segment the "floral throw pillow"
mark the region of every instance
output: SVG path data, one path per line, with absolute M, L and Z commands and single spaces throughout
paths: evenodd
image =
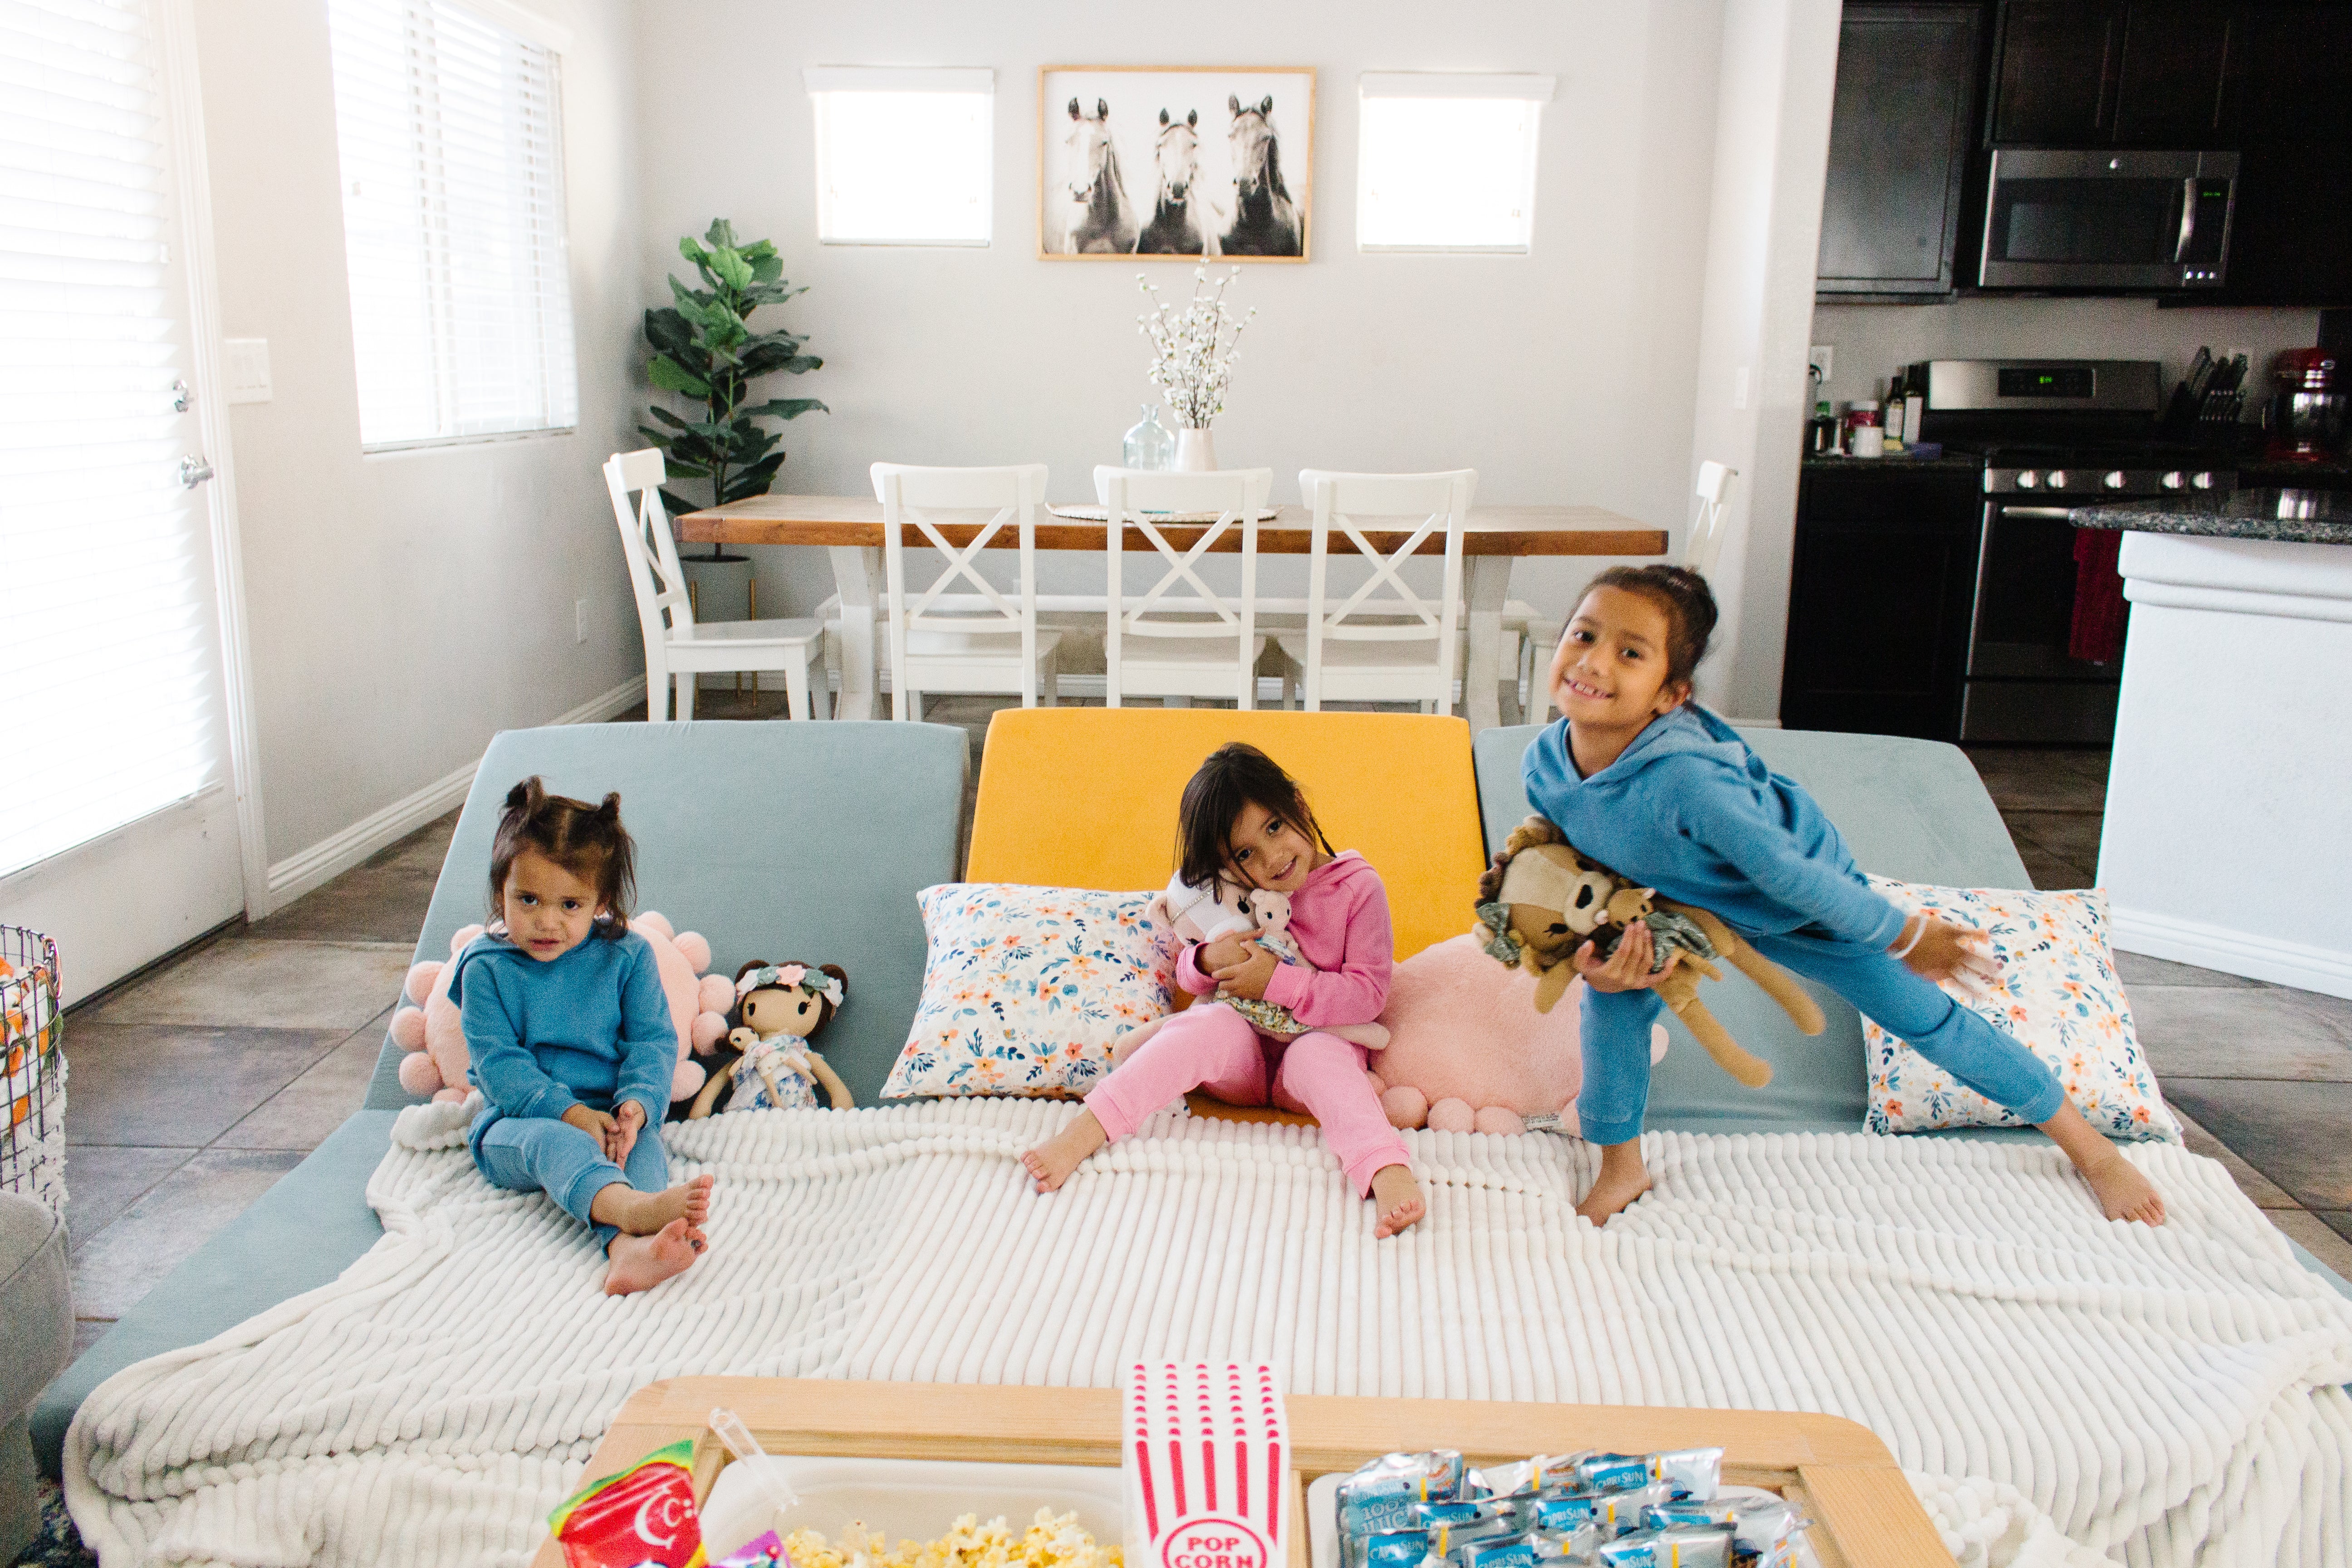
M 909 1037 L 883 1089 L 884 1098 L 961 1095 L 1083 1096 L 1105 1072 L 1117 1037 L 1170 1010 L 1177 939 L 1146 912 L 1151 895 L 1002 884 L 945 884 L 918 894 L 929 943 L 922 994 Z
M 2122 986 L 2115 971 L 2106 933 L 2106 894 L 2101 889 L 2062 891 L 1949 889 L 1910 885 L 1871 877 L 1871 886 L 1906 910 L 1926 910 L 1987 934 L 2003 972 L 1986 997 L 1971 997 L 1948 984 L 1946 993 L 2026 1045 L 2058 1075 L 2069 1100 L 2095 1128 L 2116 1138 L 2179 1142 L 2182 1134 L 2137 1044 Z M 1867 1125 L 1874 1132 L 1902 1132 L 1960 1127 L 2023 1125 L 2019 1117 L 1963 1085 L 1868 1017 L 1864 1019 L 1870 1099 Z

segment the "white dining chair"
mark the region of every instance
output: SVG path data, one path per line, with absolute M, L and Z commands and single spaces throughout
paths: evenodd
M 1413 702 L 1431 712 L 1451 712 L 1461 649 L 1464 533 L 1477 476 L 1474 469 L 1402 475 L 1340 473 L 1309 469 L 1300 472 L 1301 495 L 1312 510 L 1307 625 L 1303 634 L 1284 634 L 1279 640 L 1286 652 L 1304 666 L 1307 710 L 1316 711 L 1325 700 Z M 1437 597 L 1428 598 L 1409 584 L 1403 570 L 1428 539 L 1442 533 L 1444 542 Z M 1343 599 L 1332 586 L 1333 534 L 1339 535 L 1341 563 L 1360 567 L 1361 582 Z M 1382 550 L 1367 531 L 1405 533 L 1396 550 Z
M 693 718 L 697 679 L 703 673 L 782 673 L 790 717 L 796 720 L 814 718 L 816 700 L 809 672 L 824 658 L 824 622 L 815 618 L 698 623 L 659 489 L 667 478 L 664 454 L 656 448 L 613 455 L 603 467 L 636 603 L 646 662 L 648 721 L 667 721 L 671 715 L 673 685 L 677 719 Z
M 1048 470 L 1042 465 L 986 468 L 935 468 L 875 463 L 870 475 L 884 512 L 885 588 L 894 719 L 919 720 L 925 694 L 1018 694 L 1024 708 L 1055 704 L 1062 633 L 1039 625 L 1036 586 L 1036 525 Z M 1017 584 L 1009 595 L 979 571 L 982 553 L 1010 528 L 1017 552 Z M 919 587 L 908 583 L 908 529 L 921 536 L 912 552 L 919 558 L 936 551 L 947 563 L 936 577 Z M 948 528 L 971 529 L 968 543 L 951 543 Z M 934 516 L 947 511 L 967 514 L 960 521 Z
M 1711 577 L 1720 555 L 1728 524 L 1727 481 L 1736 477 L 1738 471 L 1712 459 L 1700 463 L 1694 491 L 1699 505 L 1688 536 L 1682 565 L 1703 575 Z
M 1243 710 L 1255 709 L 1258 670 L 1271 639 L 1257 625 L 1258 528 L 1273 478 L 1271 468 L 1181 474 L 1097 466 L 1094 479 L 1106 509 L 1106 706 L 1118 708 L 1126 698 L 1231 700 Z M 1198 571 L 1221 539 L 1240 551 L 1238 595 L 1215 592 Z M 1157 580 L 1140 595 L 1126 593 L 1124 555 L 1136 535 L 1156 553 Z M 1198 538 L 1181 552 L 1162 532 L 1168 514 L 1206 516 Z M 1286 709 L 1295 705 L 1297 668 L 1276 647 Z

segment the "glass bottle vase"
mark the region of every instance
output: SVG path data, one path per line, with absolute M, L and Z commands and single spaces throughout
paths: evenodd
M 1125 434 L 1123 447 L 1124 466 L 1130 469 L 1161 471 L 1171 468 L 1175 458 L 1176 440 L 1172 434 L 1158 421 L 1156 405 L 1144 405 L 1140 420 Z

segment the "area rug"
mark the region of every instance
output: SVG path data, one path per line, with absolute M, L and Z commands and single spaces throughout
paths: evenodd
M 2173 1223 L 2158 1230 L 2103 1221 L 2054 1148 L 1860 1135 L 1649 1136 L 1655 1191 L 1602 1231 L 1571 1213 L 1598 1158 L 1585 1144 L 1548 1135 L 1407 1134 L 1432 1201 L 1423 1226 L 1383 1242 L 1312 1131 L 1165 1116 L 1045 1196 L 1031 1192 L 1013 1156 L 1075 1112 L 1067 1105 L 990 1100 L 861 1110 L 754 1112 L 665 1129 L 678 1171 L 716 1174 L 711 1253 L 682 1278 L 632 1299 L 602 1296 L 603 1262 L 583 1230 L 541 1197 L 496 1192 L 473 1172 L 450 1107 L 407 1111 L 369 1191 L 388 1234 L 341 1278 L 206 1343 L 127 1368 L 89 1396 L 68 1437 L 65 1469 L 75 1521 L 106 1563 L 522 1564 L 621 1402 L 646 1382 L 691 1373 L 1108 1386 L 1134 1357 L 1272 1359 L 1299 1393 L 1822 1410 L 1862 1421 L 1885 1439 L 1957 1548 L 1990 1563 L 2030 1539 L 2150 1566 L 2340 1563 L 2352 1528 L 2352 1305 L 2304 1268 L 2217 1163 L 2166 1146 L 2128 1152 L 2165 1191 Z

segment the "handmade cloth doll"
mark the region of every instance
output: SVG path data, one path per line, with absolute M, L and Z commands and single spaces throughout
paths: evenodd
M 1549 1012 L 1573 978 L 1573 954 L 1587 938 L 1605 956 L 1636 920 L 1651 927 L 1654 944 L 1654 973 L 1678 950 L 1683 959 L 1658 988 L 1659 995 L 1723 1069 L 1748 1087 L 1759 1087 L 1770 1079 L 1771 1068 L 1740 1047 L 1696 996 L 1700 976 L 1719 981 L 1723 973 L 1709 961 L 1720 958 L 1731 963 L 1780 1005 L 1803 1034 L 1819 1035 L 1825 1026 L 1819 1007 L 1786 972 L 1759 954 L 1713 913 L 1656 898 L 1654 889 L 1635 887 L 1573 848 L 1551 822 L 1529 816 L 1510 836 L 1479 886 L 1475 932 L 1491 956 L 1538 977 L 1534 1000 L 1538 1011 Z
M 694 1120 L 720 1110 L 814 1108 L 820 1084 L 833 1109 L 852 1108 L 854 1098 L 835 1071 L 813 1049 L 813 1040 L 845 1003 L 846 972 L 836 965 L 752 961 L 737 972 L 734 1023 L 720 1051 L 725 1062 L 696 1098 L 684 1119 Z

